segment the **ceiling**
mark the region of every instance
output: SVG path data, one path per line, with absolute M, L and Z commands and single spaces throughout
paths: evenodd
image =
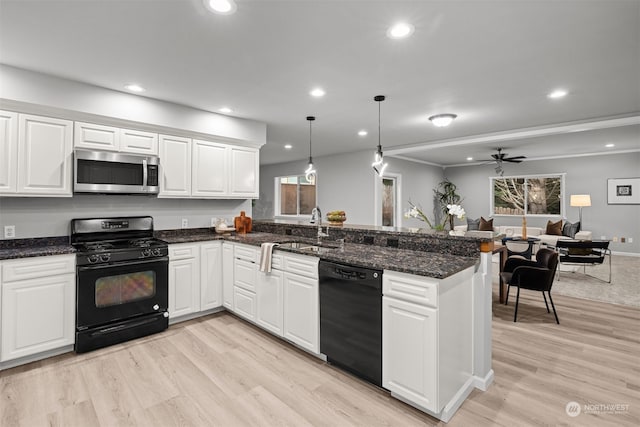
M 237 0 L 237 12 L 231 16 L 208 13 L 201 0 L 73 1 L 0 1 L 0 63 L 123 91 L 125 84 L 135 82 L 147 88 L 143 95 L 214 112 L 224 105 L 235 109 L 231 115 L 267 122 L 267 143 L 260 152 L 263 164 L 303 159 L 308 156 L 309 133 L 308 114 L 318 117 L 313 124 L 313 156 L 374 149 L 378 138 L 378 105 L 372 98 L 379 93 L 388 97 L 381 105 L 381 137 L 385 153 L 445 166 L 466 164 L 466 158 L 488 159 L 498 146 L 511 154 L 536 158 L 640 150 L 640 0 L 553 1 L 427 1 L 299 0 L 295 1 Z M 386 36 L 387 27 L 401 20 L 413 24 L 416 30 L 408 39 L 394 40 Z M 437 128 L 428 121 L 429 115 L 454 112 L 458 117 L 449 128 Z M 546 95 L 559 87 L 570 93 L 562 99 L 549 99 Z M 325 88 L 326 96 L 315 99 L 308 94 L 315 87 Z M 370 132 L 365 138 L 356 135 L 361 128 Z M 610 141 L 615 148 L 603 148 Z

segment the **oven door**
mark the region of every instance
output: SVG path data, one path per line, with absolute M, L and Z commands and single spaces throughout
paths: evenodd
M 82 266 L 77 268 L 77 303 L 76 310 L 77 314 L 76 323 L 78 329 L 80 330 L 141 315 L 168 310 L 168 257 L 145 260 L 130 261 L 105 265 L 89 266 Z

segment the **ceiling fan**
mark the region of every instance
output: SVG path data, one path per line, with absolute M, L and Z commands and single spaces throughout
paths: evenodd
M 491 155 L 492 159 L 496 162 L 496 166 L 495 171 L 501 176 L 503 176 L 504 172 L 502 165 L 503 162 L 517 163 L 521 163 L 523 159 L 526 159 L 526 156 L 518 156 L 508 157 L 508 154 L 502 152 L 502 148 L 496 148 L 497 153 Z

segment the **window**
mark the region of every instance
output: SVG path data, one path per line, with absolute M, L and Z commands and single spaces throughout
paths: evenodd
M 491 188 L 491 215 L 521 215 L 564 216 L 564 174 L 557 175 L 540 175 L 516 177 L 496 177 L 490 178 Z
M 313 176 L 311 180 L 307 180 L 304 175 L 293 175 L 295 176 L 276 177 L 275 180 L 275 207 L 274 211 L 276 216 L 293 216 L 310 215 L 312 210 L 316 205 L 316 180 Z

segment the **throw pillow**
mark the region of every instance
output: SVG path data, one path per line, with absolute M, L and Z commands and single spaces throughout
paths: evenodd
M 580 222 L 573 223 L 573 224 L 567 221 L 564 225 L 562 231 L 562 235 L 574 239 L 576 234 L 580 231 Z
M 480 219 L 479 227 L 479 231 L 493 231 L 493 218 L 486 220 L 482 217 Z
M 479 218 L 475 220 L 468 218 L 467 219 L 467 231 L 475 230 L 479 230 L 480 218 Z
M 562 235 L 562 219 L 557 222 L 553 223 L 550 219 L 547 223 L 545 234 L 550 235 Z

